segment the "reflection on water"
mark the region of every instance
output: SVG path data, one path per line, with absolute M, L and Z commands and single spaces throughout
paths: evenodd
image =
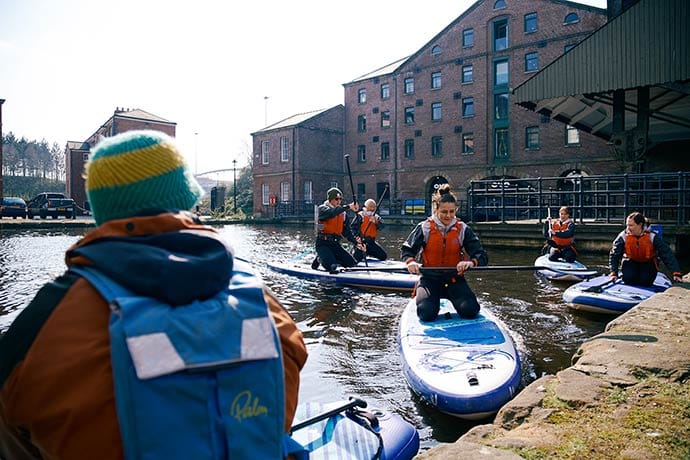
M 371 403 L 396 412 L 414 423 L 420 431 L 423 450 L 439 442 L 452 442 L 477 423 L 464 421 L 442 414 L 419 401 L 410 391 L 403 377 L 397 346 L 398 318 L 409 299 L 409 294 L 385 293 L 324 285 L 269 271 L 264 264 L 270 260 L 287 260 L 299 255 L 306 255 L 312 247 L 313 228 L 238 225 L 219 228 L 220 233 L 233 245 L 238 256 L 251 261 L 297 322 L 309 349 L 309 359 L 302 373 L 301 400 L 331 401 L 352 394 L 360 395 Z M 518 345 L 523 363 L 523 385 L 547 373 L 552 374 L 570 365 L 571 356 L 584 340 L 602 331 L 610 317 L 588 316 L 568 310 L 560 298 L 567 284 L 553 284 L 539 277 L 532 271 L 479 271 L 468 273 L 468 280 L 484 308 L 488 308 L 507 325 Z M 64 251 L 84 233 L 78 230 L 73 233 L 0 233 L 0 331 L 4 331 L 41 285 L 64 270 Z M 488 248 L 491 265 L 532 265 L 540 250 L 499 250 Z M 393 258 L 399 258 L 399 247 L 411 228 L 386 227 L 379 240 Z M 591 268 L 605 272 L 606 254 L 584 255 L 580 260 Z

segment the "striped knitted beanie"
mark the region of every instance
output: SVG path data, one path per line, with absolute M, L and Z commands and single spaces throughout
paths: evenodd
M 185 210 L 192 209 L 204 192 L 193 176 L 173 139 L 160 131 L 147 130 L 145 131 L 130 131 L 105 139 L 95 147 L 86 166 L 86 191 L 93 215 L 97 225 L 111 220 L 125 218 L 142 214 L 148 211 Z

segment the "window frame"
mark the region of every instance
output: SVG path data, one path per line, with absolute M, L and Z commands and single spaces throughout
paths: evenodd
M 524 33 L 527 34 L 536 32 L 538 29 L 538 17 L 537 12 L 531 12 L 533 13 L 528 13 L 524 15 Z M 533 23 L 533 27 L 531 29 L 529 25 Z
M 463 65 L 461 71 L 462 72 L 461 81 L 462 84 L 472 83 L 474 81 L 473 78 L 473 67 L 472 63 L 467 65 Z
M 414 106 L 409 106 L 404 108 L 404 124 L 409 125 L 413 125 L 415 122 L 414 118 L 415 116 L 415 110 Z
M 261 153 L 262 165 L 268 165 L 270 161 L 270 142 L 269 140 L 265 140 L 261 142 Z
M 359 104 L 365 104 L 366 102 L 366 88 L 362 88 L 358 89 L 358 99 L 357 99 Z
M 537 51 L 531 52 L 525 54 L 525 73 L 537 72 L 539 69 L 539 55 Z M 530 65 L 534 67 L 535 68 L 530 68 Z
M 507 92 L 503 92 L 499 93 L 494 93 L 494 120 L 508 121 L 510 117 L 510 100 L 509 102 L 510 94 Z M 505 104 L 503 104 L 504 96 L 506 97 Z M 505 111 L 502 110 L 505 109 Z
M 381 143 L 380 154 L 380 161 L 390 161 L 390 143 L 388 142 L 383 142 Z
M 565 146 L 570 147 L 581 146 L 581 141 L 580 130 L 573 126 L 566 123 L 565 128 Z M 573 139 L 573 142 L 571 142 L 571 136 Z M 575 133 L 572 136 L 571 133 Z
M 289 202 L 290 200 L 290 183 L 287 181 L 282 181 L 280 184 L 280 201 L 284 203 Z
M 533 125 L 525 127 L 525 150 L 540 150 L 540 129 L 538 125 Z
M 578 23 L 580 21 L 578 13 L 574 12 L 569 12 L 564 18 L 563 25 L 569 25 Z
M 311 180 L 305 180 L 303 186 L 303 198 L 306 204 L 310 204 L 313 203 L 313 181 Z
M 466 132 L 468 133 L 463 133 L 462 138 L 462 155 L 470 155 L 474 154 L 474 137 L 473 132 Z
M 390 84 L 388 83 L 382 83 L 381 86 L 380 91 L 380 95 L 382 100 L 385 100 L 390 98 Z
M 387 129 L 386 128 L 391 128 L 391 117 L 389 109 L 381 112 L 381 128 Z
M 474 97 L 467 97 L 462 99 L 461 114 L 462 118 L 470 118 L 475 116 Z
M 432 85 L 429 87 L 433 90 L 440 89 L 442 86 L 442 72 L 440 71 L 436 71 L 431 73 L 431 80 L 430 84 Z
M 474 32 L 473 28 L 463 29 L 462 47 L 465 48 L 470 48 L 474 46 Z
M 281 158 L 281 162 L 288 162 L 289 160 L 289 138 L 286 136 L 281 136 L 280 138 Z
M 442 102 L 438 101 L 437 102 L 433 102 L 431 105 L 431 121 L 441 121 L 442 119 Z
M 440 45 L 436 44 L 431 49 L 430 55 L 435 56 L 441 54 L 442 50 Z
M 404 144 L 404 158 L 409 159 L 414 159 L 415 155 L 415 146 L 414 139 L 405 139 Z
M 443 156 L 443 140 L 442 136 L 431 136 L 431 156 L 437 158 Z
M 262 201 L 262 205 L 267 207 L 270 203 L 270 188 L 269 184 L 263 183 L 261 185 Z
M 494 160 L 506 160 L 510 158 L 510 144 L 509 129 L 506 127 L 499 128 L 494 128 Z M 504 140 L 507 146 L 505 149 L 505 154 L 499 155 L 499 133 L 501 134 L 502 140 Z
M 367 161 L 366 156 L 366 145 L 360 144 L 357 147 L 357 162 L 362 163 L 366 162 Z
M 366 114 L 359 114 L 357 120 L 357 132 L 362 133 L 366 132 Z
M 495 52 L 506 50 L 510 48 L 509 33 L 509 23 L 508 18 L 504 17 L 496 19 L 492 22 L 492 50 Z M 497 38 L 499 32 L 503 31 L 505 33 L 498 38 Z
M 408 77 L 404 79 L 404 94 L 414 94 L 415 90 L 414 85 L 414 78 L 412 77 Z
M 508 86 L 510 81 L 510 67 L 509 60 L 506 58 L 498 59 L 493 62 L 493 71 L 494 87 Z M 503 65 L 504 63 L 506 67 L 506 73 L 499 73 L 499 66 Z M 505 74 L 506 78 L 505 82 L 499 82 L 498 79 L 499 75 L 503 75 Z

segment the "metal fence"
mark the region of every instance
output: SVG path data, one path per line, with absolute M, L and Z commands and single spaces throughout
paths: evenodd
M 690 223 L 690 172 L 676 172 L 670 173 L 632 174 L 593 176 L 575 176 L 519 179 L 509 178 L 497 180 L 472 181 L 468 193 L 468 218 L 473 221 L 500 221 L 534 219 L 544 219 L 550 214 L 557 217 L 559 206 L 570 206 L 573 219 L 620 223 L 631 212 L 638 211 L 654 221 L 684 225 Z
M 560 206 L 570 206 L 573 219 L 612 223 L 622 223 L 626 215 L 638 210 L 655 222 L 683 225 L 690 224 L 690 172 L 663 173 L 525 178 L 512 178 L 472 181 L 465 197 L 458 193 L 459 213 L 464 220 L 473 222 L 526 220 L 531 219 L 544 220 L 550 214 L 557 218 Z M 429 215 L 431 202 L 417 197 L 400 197 L 395 200 L 384 199 L 379 209 L 380 215 Z M 272 217 L 313 217 L 315 203 L 311 201 L 276 202 Z

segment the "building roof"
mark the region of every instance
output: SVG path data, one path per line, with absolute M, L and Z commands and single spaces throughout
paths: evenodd
M 354 79 L 350 82 L 345 84 L 354 83 L 360 81 L 382 76 L 387 75 L 392 73 L 402 64 L 408 60 L 409 56 L 405 56 L 407 57 L 402 58 L 384 66 Z
M 286 128 L 296 126 L 306 121 L 331 109 L 331 108 L 326 109 L 322 109 L 296 114 L 275 123 L 267 126 L 251 134 L 255 134 L 265 132 L 277 129 Z
M 690 3 L 685 0 L 641 0 L 603 26 L 568 52 L 561 56 L 514 90 L 514 101 L 520 105 L 610 141 L 613 132 L 613 94 L 615 90 L 625 90 L 625 116 L 624 131 L 637 127 L 638 89 L 649 88 L 649 126 L 648 139 L 651 144 L 667 141 L 690 139 Z
M 68 141 L 66 145 L 67 149 L 72 150 L 83 150 L 87 151 L 90 150 L 90 145 L 88 142 L 76 141 Z
M 143 110 L 142 109 L 116 108 L 114 113 L 114 117 L 138 119 L 143 120 L 153 121 L 163 123 L 177 124 L 168 120 Z

